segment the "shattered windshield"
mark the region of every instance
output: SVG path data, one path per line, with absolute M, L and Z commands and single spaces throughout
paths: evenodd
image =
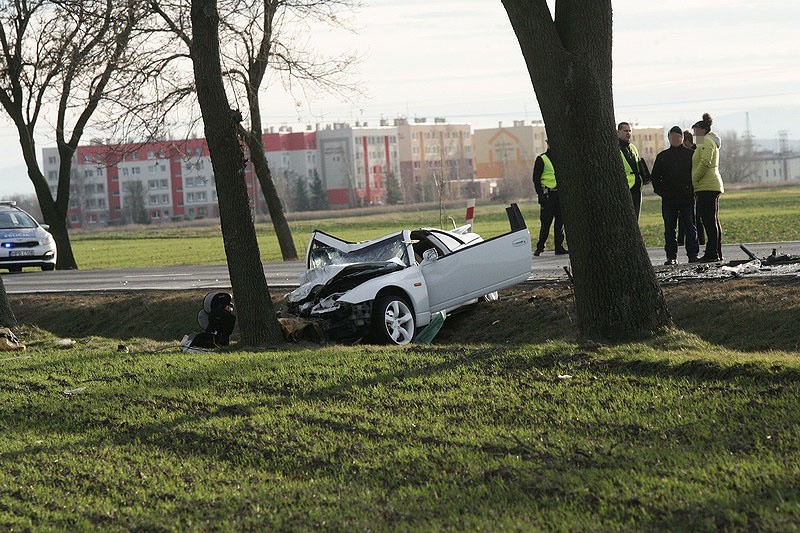
M 332 265 L 336 265 L 360 263 L 368 263 L 398 261 L 407 266 L 406 247 L 402 234 L 398 234 L 391 237 L 349 252 L 341 250 L 319 243 L 315 243 L 315 247 L 310 254 L 310 268 L 314 269 Z

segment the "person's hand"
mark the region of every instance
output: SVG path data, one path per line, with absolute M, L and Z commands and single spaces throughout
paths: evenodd
M 545 195 L 543 194 L 538 194 L 538 203 L 539 205 L 543 205 L 544 203 Z

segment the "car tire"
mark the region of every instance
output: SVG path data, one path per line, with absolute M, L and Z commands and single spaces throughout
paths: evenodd
M 9 272 L 14 273 L 18 273 L 22 271 L 22 267 L 20 266 L 9 266 L 8 268 Z
M 373 304 L 371 326 L 373 341 L 382 344 L 406 345 L 411 342 L 415 334 L 415 319 L 412 307 L 406 298 L 398 295 L 385 295 L 377 298 Z
M 45 264 L 41 265 L 41 270 L 44 271 L 51 271 L 55 270 L 55 265 L 53 264 Z

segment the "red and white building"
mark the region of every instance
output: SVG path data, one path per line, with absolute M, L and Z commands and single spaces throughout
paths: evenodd
M 344 123 L 336 123 L 316 132 L 320 161 L 320 174 L 328 193 L 329 204 L 331 208 L 342 208 L 381 204 L 386 200 L 386 178 L 391 172 L 399 179 L 400 175 L 397 128 L 387 125 L 386 121 L 382 121 L 380 126 L 371 127 L 366 123 L 362 124 L 357 121 L 354 128 Z

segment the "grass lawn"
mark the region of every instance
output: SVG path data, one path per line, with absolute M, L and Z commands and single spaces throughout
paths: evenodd
M 65 296 L 12 296 L 19 319 L 40 324 L 19 330 L 30 348 L 0 358 L 0 528 L 6 530 L 51 529 L 228 530 L 232 529 L 487 530 L 792 530 L 800 527 L 800 297 L 797 282 L 775 284 L 747 280 L 669 287 L 666 294 L 680 329 L 665 333 L 647 342 L 608 346 L 581 346 L 574 341 L 569 288 L 556 286 L 505 292 L 502 300 L 448 320 L 436 344 L 404 348 L 297 345 L 277 351 L 184 354 L 175 349 L 176 340 L 191 324 L 201 294 L 184 303 L 149 293 L 138 307 L 130 304 L 137 295 L 75 296 L 75 312 L 58 320 L 52 311 Z M 90 326 L 98 310 L 125 322 L 124 334 L 104 336 L 110 326 Z M 70 349 L 57 349 L 55 339 L 68 333 L 79 341 Z
M 225 256 L 219 226 L 194 227 L 154 226 L 136 230 L 109 228 L 101 232 L 74 233 L 72 237 L 73 248 L 79 267 L 84 269 L 204 264 L 225 264 Z M 719 205 L 725 243 L 800 240 L 800 187 L 776 189 L 735 191 L 724 194 Z M 311 230 L 317 228 L 352 241 L 372 239 L 400 229 L 439 225 L 439 210 L 413 211 L 290 222 L 298 254 L 304 256 Z M 644 199 L 640 226 L 647 246 L 663 247 L 663 227 L 659 197 L 649 196 Z M 486 204 L 477 207 L 475 228 L 485 239 L 509 231 L 503 204 Z M 257 230 L 262 258 L 265 262 L 279 261 L 281 256 L 271 224 L 258 224 Z M 532 233 L 538 231 L 538 206 L 534 200 L 520 205 Z M 464 209 L 458 208 L 447 211 L 459 224 L 463 221 Z

